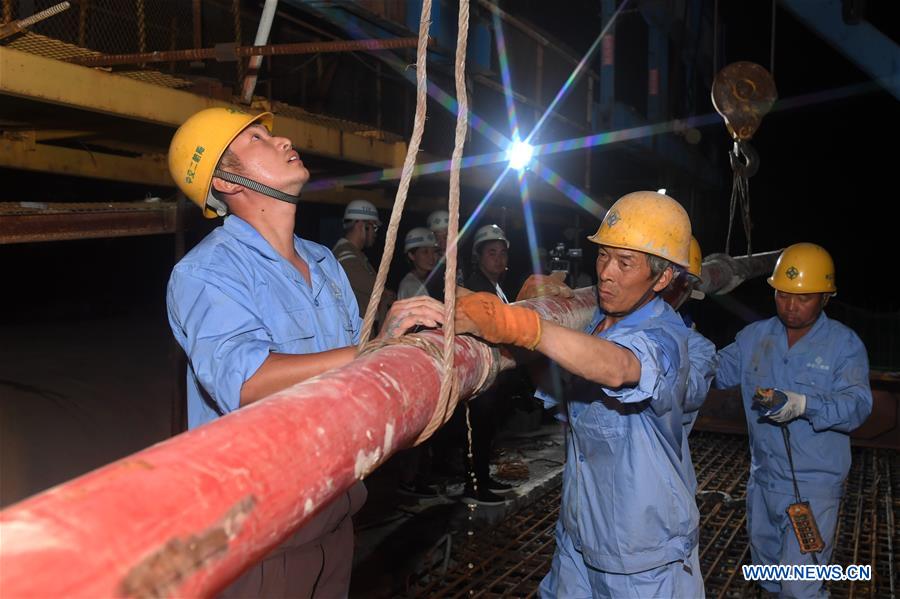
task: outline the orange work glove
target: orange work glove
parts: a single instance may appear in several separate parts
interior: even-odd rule
[[[480,292],[458,297],[456,307],[456,333],[471,333],[491,343],[511,344],[533,350],[541,339],[541,327],[540,318],[536,312],[526,308],[506,305],[495,294]]]
[[[530,275],[523,285],[516,298],[516,302],[543,296],[554,296],[562,298],[570,298],[574,296],[573,290],[564,283],[565,272],[556,272],[550,275],[542,275],[534,274]]]

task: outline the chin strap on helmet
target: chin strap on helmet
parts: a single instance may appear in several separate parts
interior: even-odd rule
[[[294,196],[239,175],[221,170],[217,168],[214,172],[214,176],[229,182],[240,185],[264,195],[295,205],[300,201],[301,195]]]

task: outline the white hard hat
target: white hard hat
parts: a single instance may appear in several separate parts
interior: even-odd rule
[[[343,219],[345,220],[355,220],[374,221],[380,224],[380,220],[377,208],[369,201],[361,199],[357,199],[350,202],[345,209]]]
[[[480,227],[475,233],[473,245],[473,256],[477,256],[477,249],[480,244],[488,241],[499,240],[503,241],[508,249],[510,244],[503,231],[497,224],[491,224]]]
[[[427,226],[431,231],[445,230],[449,228],[449,212],[445,210],[438,210],[431,213],[427,218]]]
[[[419,247],[437,247],[437,241],[435,235],[431,230],[422,227],[412,228],[406,235],[404,243],[404,251],[406,252]]]

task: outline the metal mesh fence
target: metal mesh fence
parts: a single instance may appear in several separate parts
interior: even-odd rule
[[[242,4],[241,0],[70,0],[71,8],[31,26],[24,32],[0,42],[11,48],[54,59],[64,60],[98,53],[116,55],[213,47],[219,44],[251,44],[259,23],[260,9],[258,5]],[[403,138],[365,123],[353,122],[346,118],[346,114],[358,114],[358,110],[336,111],[330,101],[343,96],[324,97],[308,79],[322,78],[321,74],[307,77],[307,71],[314,74],[322,65],[321,55],[298,54],[266,58],[255,94],[268,96],[270,100],[286,100],[273,103],[278,114],[388,142],[400,142]],[[114,66],[113,70],[116,74],[167,87],[182,88],[191,87],[193,92],[225,99],[241,87],[247,59],[237,61],[165,62]],[[57,4],[58,0],[34,0],[26,11],[21,10],[28,3],[17,0],[0,0],[0,22],[25,18]],[[269,41],[274,44],[310,40],[309,34],[289,19],[280,19],[277,23],[294,37],[289,37],[275,29]],[[307,93],[321,95],[311,101],[316,113],[291,105],[299,101],[302,105]],[[326,54],[328,63],[336,63],[341,57]]]
[[[105,53],[128,53],[191,47],[192,42],[192,3],[182,0],[75,0],[69,9],[31,27],[33,32],[85,48]],[[35,0],[33,8],[36,12],[57,4],[56,0]],[[13,17],[19,19],[30,15],[20,14],[18,3],[13,3]]]
[[[71,5],[69,9],[42,21],[28,29],[31,33],[88,50],[108,54],[125,54],[158,51],[180,50],[241,41],[247,31],[251,36],[256,27],[256,16],[240,11],[240,2],[206,0],[195,2],[188,0],[70,0]],[[21,19],[57,4],[57,0],[33,0],[33,10],[22,11],[23,4],[12,0],[3,0],[2,18]],[[215,75],[221,79],[236,81],[240,74],[240,63],[222,65]],[[175,73],[188,71],[191,66],[185,63],[168,64],[162,63],[153,66],[157,69]]]

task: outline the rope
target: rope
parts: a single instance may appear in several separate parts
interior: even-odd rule
[[[360,352],[364,349],[370,338],[385,285],[389,268],[393,257],[399,224],[424,130],[427,102],[427,79],[426,66],[428,35],[432,2],[428,0],[423,0],[420,21],[416,66],[417,76],[416,108],[414,118],[414,126],[409,145],[402,169],[400,181],[386,234],[384,253],[381,260],[374,287],[365,315],[359,344]]]
[[[444,293],[445,298],[443,336],[443,351],[439,361],[442,369],[441,384],[438,400],[431,419],[414,444],[419,444],[428,438],[451,417],[459,398],[459,383],[454,370],[457,249],[459,225],[460,168],[468,127],[468,106],[465,71],[469,17],[469,0],[460,0],[458,20],[458,40],[455,59],[455,78],[458,106],[454,148],[451,159],[449,199],[449,215]],[[417,50],[417,99],[413,131],[401,174],[401,178],[386,235],[385,248],[364,319],[359,353],[368,352],[377,308],[380,302],[395,247],[398,229],[424,128],[427,104],[427,74],[426,67],[428,32],[430,24],[431,0],[424,0],[420,17],[419,40]]]
[[[465,67],[469,19],[469,0],[460,0],[458,22],[458,31],[459,35],[456,50],[455,79],[458,107],[455,136],[455,144],[451,159],[449,199],[449,217],[447,247],[447,265],[445,270],[444,293],[445,302],[444,325],[443,371],[438,406],[446,406],[451,403],[455,406],[458,400],[458,384],[454,367],[456,286],[460,191],[460,167],[468,126],[468,104],[465,73]],[[451,417],[452,413],[442,415],[445,421]]]
[[[730,255],[730,247],[733,224],[736,210],[740,205],[740,209],[745,237],[747,241],[747,256],[752,255],[752,224],[750,214],[750,205],[749,182],[747,177],[735,172],[733,175],[733,183],[732,192],[730,200],[729,223],[726,241],[725,253]]]
[[[443,365],[443,352],[433,335],[404,335],[400,337],[389,339],[377,339],[370,342],[360,350],[358,357],[363,357],[385,347],[396,346],[409,346],[414,347],[424,352],[438,365]],[[430,420],[413,444],[417,445],[428,439],[433,433],[447,422],[454,413],[458,400],[458,391],[440,397]],[[500,371],[501,357],[498,347],[491,347],[491,355],[489,361],[489,368],[484,369],[481,376],[474,386],[473,396],[477,396],[487,390],[495,381]],[[455,383],[453,389],[457,391]],[[456,377],[452,379],[457,382]]]
[[[741,215],[747,246],[747,256],[752,255],[752,224],[750,210],[749,178],[754,175],[758,167],[758,155],[746,141],[736,140],[730,153],[729,158],[733,172],[733,182],[730,200],[729,218],[725,249],[725,253],[730,255],[730,248],[732,231],[736,210],[740,208]]]
[[[442,359],[442,351],[430,335],[404,335],[396,338],[371,340],[359,353],[357,357],[364,357],[380,349],[387,347],[408,345],[423,351],[437,363],[440,364]],[[493,385],[500,371],[502,357],[499,348],[491,345],[490,349],[491,355],[488,366],[473,387],[473,396],[479,395]]]

